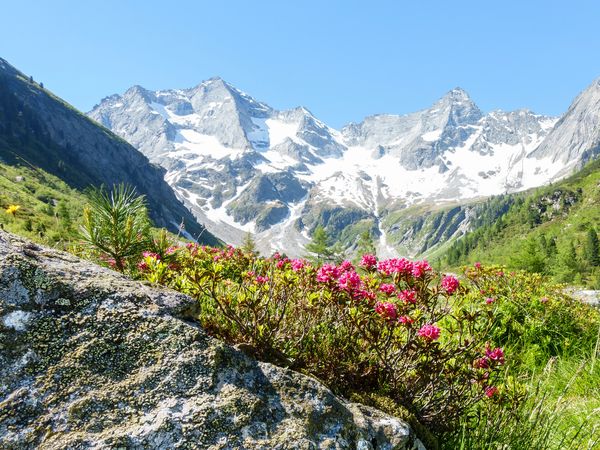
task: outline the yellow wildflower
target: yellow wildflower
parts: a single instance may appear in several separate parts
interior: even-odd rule
[[[19,208],[20,210],[20,205],[9,205],[7,209],[6,208],[6,213],[10,214],[14,216]]]

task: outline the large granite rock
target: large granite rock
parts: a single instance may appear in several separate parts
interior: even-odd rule
[[[423,448],[406,423],[376,410],[338,398],[316,380],[289,370],[257,361],[207,335],[194,321],[195,301],[183,295],[136,282],[67,254],[40,247],[22,239],[0,231],[0,449],[83,449],[88,448],[185,449],[290,449],[394,449]]]

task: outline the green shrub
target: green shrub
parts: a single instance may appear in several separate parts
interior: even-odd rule
[[[199,299],[201,310],[199,318],[205,328],[233,343],[239,344],[259,358],[275,362],[319,377],[335,390],[344,394],[361,391],[384,395],[406,408],[418,420],[437,432],[452,430],[462,415],[476,403],[487,400],[498,392],[499,370],[504,361],[504,352],[493,345],[489,338],[494,319],[484,304],[475,305],[455,277],[436,274],[427,263],[395,259],[376,262],[373,257],[363,259],[362,275],[347,261],[337,266],[329,264],[317,267],[301,259],[291,260],[276,255],[266,260],[230,247],[226,249],[201,248],[191,244],[185,248],[172,248],[163,255],[146,251],[139,270],[146,279],[168,285]]]
[[[117,185],[108,193],[103,187],[95,190],[90,190],[88,194],[90,201],[89,205],[84,209],[82,225],[80,231],[82,241],[95,255],[104,260],[122,273],[131,258],[137,258],[143,249],[147,248],[150,226],[144,196],[137,196],[134,189],[125,185]]]
[[[563,286],[550,283],[540,274],[517,271],[508,272],[503,266],[482,266],[477,263],[474,267],[465,268],[465,278],[469,280],[475,289],[471,290],[473,301],[486,302],[497,322],[490,335],[492,339],[513,355],[512,366],[520,365],[523,370],[534,370],[545,365],[550,358],[560,356],[579,355],[588,351],[595,341],[600,317],[598,311],[566,295]]]
[[[465,269],[463,279],[435,273],[425,261],[412,262],[405,259],[378,260],[365,254],[358,269],[349,262],[316,266],[302,259],[288,259],[276,254],[267,259],[234,248],[218,249],[189,244],[185,247],[173,246],[165,234],[145,253],[138,267],[140,277],[171,287],[199,299],[199,320],[205,329],[259,358],[316,376],[340,394],[355,398],[376,399],[376,404],[392,413],[403,410],[417,429],[423,425],[443,440],[464,448],[487,448],[473,444],[479,439],[495,448],[524,448],[528,441],[533,448],[580,443],[575,425],[561,428],[566,434],[562,444],[555,427],[563,417],[562,402],[551,394],[565,387],[544,384],[543,403],[536,403],[540,373],[549,361],[588,358],[598,336],[599,312],[566,296],[561,286],[549,284],[543,276],[520,271],[507,273],[503,267],[477,265]],[[519,433],[493,431],[499,427],[519,427]]]

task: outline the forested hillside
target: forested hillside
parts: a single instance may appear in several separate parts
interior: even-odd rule
[[[578,173],[558,183],[521,194],[492,197],[484,205],[474,222],[472,230],[452,245],[441,259],[442,263],[452,267],[477,261],[501,263],[516,269],[523,269],[549,275],[558,281],[584,285],[594,288],[600,288],[600,263],[598,234],[600,230],[600,159],[591,162]]]

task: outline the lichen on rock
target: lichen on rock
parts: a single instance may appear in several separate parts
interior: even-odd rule
[[[44,449],[122,448],[133,449],[291,449],[406,449],[423,447],[406,423],[372,408],[340,399],[318,381],[293,371],[257,361],[209,336],[194,321],[195,301],[181,294],[136,282],[67,254],[37,246],[0,230],[0,449]]]

